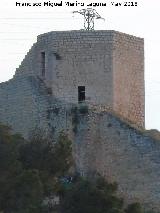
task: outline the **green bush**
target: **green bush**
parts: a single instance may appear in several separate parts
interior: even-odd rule
[[[75,107],[72,107],[71,111],[72,117],[72,121],[73,131],[76,135],[77,132],[79,121],[78,109],[77,106],[73,106]]]
[[[79,113],[82,114],[88,114],[88,112],[89,110],[87,105],[80,105],[78,109],[79,109]]]
[[[115,196],[116,184],[108,184],[104,179],[99,177],[99,178],[94,181],[92,181],[85,179],[80,178],[75,182],[73,184],[71,188],[65,192],[64,197],[62,204],[62,212],[69,213],[98,213],[109,212],[118,213],[122,212],[123,202],[123,200]]]
[[[78,125],[80,121],[80,117],[81,115],[85,115],[88,114],[89,110],[88,111],[88,106],[81,103],[82,104],[80,104],[77,106],[72,107],[71,111],[72,117],[72,121],[73,131],[76,135],[78,129]]]
[[[145,212],[143,211],[141,206],[140,203],[131,203],[133,204],[129,204],[127,208],[125,209],[125,213],[141,213]]]

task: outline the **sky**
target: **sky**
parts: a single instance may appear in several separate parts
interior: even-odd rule
[[[62,6],[51,6],[54,3],[60,3],[61,0],[0,0],[0,82],[6,81],[12,78],[16,70],[31,47],[36,41],[37,35],[56,30],[78,30],[83,28],[83,17],[79,14],[72,12],[82,9],[87,8],[88,3],[92,3],[93,8],[106,20],[95,20],[95,30],[115,30],[144,38],[145,44],[145,122],[146,129],[156,129],[160,130],[160,52],[160,27],[159,23],[160,17],[160,0],[137,0],[132,1],[110,0],[62,0],[62,4]],[[67,6],[66,2],[79,4],[77,6]],[[106,6],[95,6],[95,3],[106,3]],[[22,3],[27,4],[32,6],[22,6]],[[119,7],[114,5],[119,2]],[[44,1],[46,5],[52,3],[48,6],[44,6]],[[132,4],[138,6],[128,6]],[[33,6],[35,2],[37,6]],[[84,2],[84,6],[80,5]]]

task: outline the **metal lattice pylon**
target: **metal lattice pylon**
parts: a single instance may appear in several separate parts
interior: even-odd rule
[[[89,31],[94,30],[94,21],[95,17],[97,19],[101,19],[106,20],[100,16],[96,11],[97,10],[90,8],[86,8],[88,9],[84,9],[77,11],[73,11],[73,13],[78,13],[84,16],[84,30],[88,30]]]

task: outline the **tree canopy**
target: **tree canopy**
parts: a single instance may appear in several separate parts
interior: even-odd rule
[[[45,137],[39,134],[33,134],[29,141],[27,141],[21,136],[16,134],[12,134],[11,130],[8,126],[0,125],[0,211],[7,213],[37,213],[44,212],[43,206],[42,204],[45,197],[51,195],[59,190],[57,181],[59,176],[63,176],[68,170],[71,164],[72,160],[72,155],[71,142],[65,134],[61,133],[58,139],[58,141],[54,142],[48,137]]]

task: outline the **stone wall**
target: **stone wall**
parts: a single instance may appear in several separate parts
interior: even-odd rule
[[[137,201],[141,202],[147,208],[152,208],[159,209],[160,195],[160,182],[159,178],[160,174],[160,141],[154,139],[137,130],[115,116],[108,112],[101,112],[101,109],[97,109],[90,107],[89,113],[85,105],[75,105],[71,103],[62,102],[56,99],[50,92],[41,79],[33,76],[19,76],[7,82],[0,85],[0,121],[13,127],[14,132],[22,133],[25,137],[29,137],[29,132],[35,128],[39,127],[57,136],[60,131],[63,130],[73,139],[74,156],[76,163],[77,170],[83,175],[91,174],[92,172],[96,171],[105,176],[107,180],[117,182],[119,186],[119,195],[125,198],[125,202]]]
[[[72,104],[66,103],[56,99],[53,95],[51,91],[45,84],[43,80],[38,77],[32,75],[28,76],[22,75],[18,75],[12,79],[7,82],[0,84],[0,122],[7,125],[11,126],[14,132],[22,134],[27,139],[33,131],[40,128],[44,131],[58,136],[59,132],[63,130],[70,133],[72,122],[71,116]]]
[[[121,33],[116,33],[114,37],[114,45],[113,43],[114,48],[113,53],[113,81],[114,85],[113,92],[113,101],[114,107],[113,105],[114,110],[124,117],[140,126],[144,127],[145,123],[145,117],[144,119],[145,114],[144,109],[145,111],[145,103],[144,96],[145,98],[144,89],[144,43],[142,39]]]
[[[0,84],[0,122],[11,126],[15,132],[23,134],[24,137],[28,137],[30,132],[35,128],[39,127],[43,127],[44,129],[48,129],[48,124],[46,118],[47,114],[47,110],[49,107],[49,96],[42,82],[35,78],[31,76],[26,77],[22,76],[18,77],[17,77],[7,82]]]
[[[118,194],[124,198],[128,202],[141,202],[146,209],[151,209],[160,210],[160,178],[160,139],[158,140],[154,139],[144,132],[134,128],[118,118],[107,112],[96,113],[90,112],[87,116],[79,115],[78,130],[75,139],[75,154],[76,164],[79,169],[79,172],[83,175],[91,174],[95,171],[106,177],[109,182],[117,182],[119,187]]]

